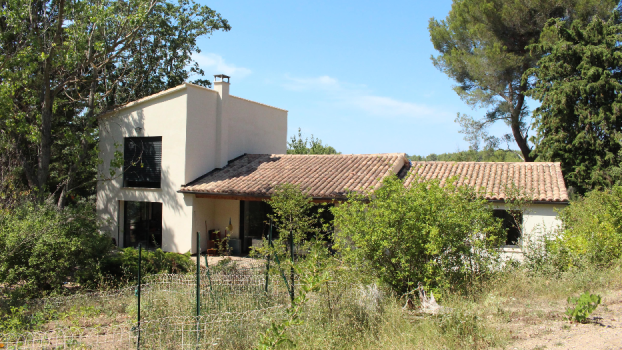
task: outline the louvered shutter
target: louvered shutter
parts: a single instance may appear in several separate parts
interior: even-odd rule
[[[161,167],[162,141],[162,137],[130,137],[125,139],[124,150],[124,187],[136,187],[159,188],[161,180]]]

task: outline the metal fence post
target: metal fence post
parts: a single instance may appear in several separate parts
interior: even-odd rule
[[[196,242],[197,246],[196,274],[196,311],[197,343],[197,349],[199,348],[200,340],[200,252],[200,234],[197,230]]]
[[[141,307],[141,261],[142,249],[142,245],[143,244],[139,243],[138,248],[138,271],[137,275],[138,279],[137,290],[137,327],[138,332],[137,345],[137,349],[140,349],[141,329],[141,313],[140,315]]]
[[[265,283],[265,292],[267,295],[268,291],[269,279],[270,259],[270,253],[268,253],[267,258]],[[269,237],[268,235],[269,246],[271,246],[272,242],[272,219],[270,220]]]
[[[294,298],[294,248],[294,242],[293,233],[291,229],[289,238],[291,258],[291,268],[290,272],[291,276],[291,286],[290,297],[293,304]]]

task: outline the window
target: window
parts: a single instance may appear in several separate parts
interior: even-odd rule
[[[240,231],[241,233],[240,238],[242,242],[242,249],[244,254],[248,253],[249,248],[252,244],[252,239],[260,239],[268,237],[270,222],[268,215],[274,213],[271,207],[268,203],[261,201],[240,201]],[[333,213],[328,209],[334,205],[330,204],[323,205],[319,204],[312,206],[310,214],[317,214],[320,208],[325,209],[319,214],[320,218],[325,223],[334,221]],[[278,238],[278,230],[273,227],[273,239]],[[328,232],[323,232],[322,238],[329,238]],[[316,225],[317,228],[323,228],[319,221]],[[332,228],[327,229],[332,233]],[[309,235],[308,239],[314,238]]]
[[[140,242],[144,248],[160,248],[162,244],[162,203],[150,202],[136,202],[126,201],[124,204],[124,247],[137,247]]]
[[[124,166],[123,187],[161,188],[161,164],[162,142],[162,137],[129,137],[124,139]]]
[[[499,218],[503,220],[503,229],[507,232],[506,245],[518,245],[521,235],[521,228],[523,221],[522,213],[518,211],[497,210],[493,210],[493,217]]]
[[[270,219],[267,216],[273,212],[271,207],[268,203],[261,201],[240,201],[241,216],[240,229],[241,234],[240,237],[242,245],[242,253],[247,254],[252,243],[252,239],[261,239],[268,236]],[[273,238],[276,238],[278,234],[276,229],[273,227]]]

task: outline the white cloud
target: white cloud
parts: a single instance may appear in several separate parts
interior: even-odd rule
[[[380,96],[367,95],[357,97],[351,100],[351,103],[355,106],[373,115],[384,116],[404,116],[417,118],[434,116],[440,114],[435,109],[425,105],[401,101],[392,98]]]
[[[192,58],[199,64],[199,67],[207,71],[212,71],[216,74],[225,74],[231,76],[235,78],[242,78],[247,76],[251,74],[251,70],[247,68],[242,67],[238,67],[233,64],[225,62],[224,58],[222,56],[212,53],[200,54],[193,54]]]
[[[384,117],[404,117],[416,119],[428,118],[444,118],[451,117],[448,113],[437,108],[428,105],[398,100],[390,97],[374,95],[366,85],[357,85],[341,82],[334,78],[325,75],[323,76],[308,78],[299,78],[286,76],[286,81],[283,85],[286,89],[296,91],[318,91],[326,93],[327,97],[331,98],[338,104],[344,107],[357,109],[370,115]]]
[[[337,80],[328,76],[322,76],[314,78],[297,78],[286,76],[287,82],[283,85],[287,89],[296,91],[311,90],[318,90],[339,89],[340,85]]]

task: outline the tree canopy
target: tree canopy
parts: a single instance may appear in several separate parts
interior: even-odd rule
[[[525,80],[530,79],[536,81],[528,94],[541,101],[541,106],[535,110],[535,125],[537,129],[535,153],[541,161],[560,161],[568,185],[575,187],[581,192],[611,186],[622,181],[622,47],[622,25],[617,15],[606,21],[596,19],[587,24],[577,21],[569,27],[561,20],[551,20],[542,36],[545,40],[531,49],[544,54],[537,67],[530,69]]]
[[[323,144],[321,140],[316,138],[312,134],[310,138],[303,138],[301,133],[301,129],[299,127],[298,132],[298,137],[292,136],[288,144],[287,154],[341,154],[338,152],[331,146]]]
[[[515,151],[488,148],[480,151],[470,149],[470,150],[439,154],[432,153],[426,156],[413,155],[409,157],[410,160],[415,161],[440,161],[463,162],[521,162],[522,160]]]
[[[450,14],[443,20],[430,19],[429,28],[431,40],[439,55],[432,58],[434,65],[458,83],[454,88],[460,97],[471,106],[488,108],[486,115],[481,118],[458,119],[467,135],[472,128],[480,129],[498,121],[506,122],[512,132],[506,136],[516,141],[525,161],[533,161],[532,149],[528,141],[530,121],[530,112],[525,102],[525,93],[529,88],[529,81],[522,80],[523,74],[530,68],[534,67],[540,57],[539,53],[529,50],[527,46],[538,43],[542,29],[550,18],[563,18],[566,22],[589,19],[593,17],[607,18],[616,4],[614,0],[454,0]]]
[[[5,204],[18,194],[34,193],[40,198],[49,196],[58,198],[58,206],[63,206],[68,196],[87,189],[85,193],[93,193],[96,176],[98,131],[96,117],[100,113],[121,104],[173,87],[196,75],[198,84],[208,85],[209,81],[201,79],[203,72],[192,59],[192,54],[200,51],[195,42],[199,36],[211,34],[214,30],[230,30],[229,23],[209,7],[199,5],[190,0],[171,2],[164,0],[39,0],[32,1],[7,0],[0,3],[0,155],[1,194]]]

